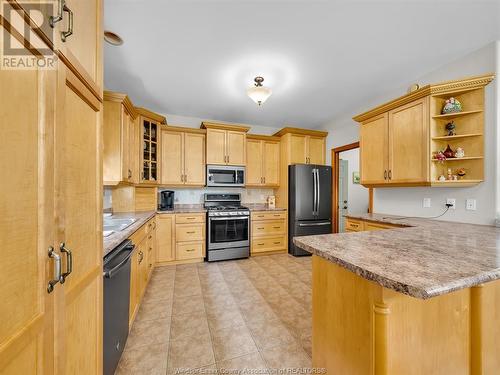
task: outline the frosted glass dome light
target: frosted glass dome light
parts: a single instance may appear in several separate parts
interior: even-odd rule
[[[251,87],[247,90],[247,94],[254,102],[260,106],[270,97],[272,93],[271,89],[263,86],[262,83],[264,80],[264,78],[259,76],[254,79],[255,83],[253,87]]]

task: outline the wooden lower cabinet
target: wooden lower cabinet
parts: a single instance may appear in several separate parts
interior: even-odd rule
[[[206,236],[206,213],[181,214],[167,213],[162,213],[157,215],[157,226],[156,237],[157,251],[156,262],[159,264],[173,264],[187,262],[202,261],[206,253],[205,235]]]
[[[398,228],[402,226],[397,225],[387,224],[378,222],[366,221],[368,220],[355,219],[347,217],[345,220],[345,231],[348,232],[371,231],[381,230],[385,229]]]
[[[251,214],[251,255],[258,255],[268,253],[287,251],[287,216],[286,211],[253,211]]]

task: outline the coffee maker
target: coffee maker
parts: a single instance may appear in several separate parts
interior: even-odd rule
[[[158,210],[162,211],[166,211],[173,210],[174,208],[174,191],[167,190],[163,190],[158,193]]]

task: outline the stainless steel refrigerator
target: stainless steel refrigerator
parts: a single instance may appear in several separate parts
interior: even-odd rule
[[[332,167],[320,165],[299,164],[289,166],[288,174],[289,180],[289,231],[288,248],[289,253],[295,256],[300,256],[309,255],[311,254],[297,247],[293,243],[293,237],[309,235],[326,234],[332,232],[332,213],[331,209],[332,205],[331,201],[332,189],[331,185],[332,181]]]

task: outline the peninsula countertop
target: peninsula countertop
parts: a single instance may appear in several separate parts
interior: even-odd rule
[[[354,232],[298,237],[294,237],[294,243],[301,248],[345,268],[366,279],[398,292],[418,298],[424,299],[449,293],[453,291],[472,287],[490,281],[500,279],[500,228],[489,226],[425,219],[403,219],[397,216],[380,214],[347,215],[350,218],[403,226],[377,231]]]

